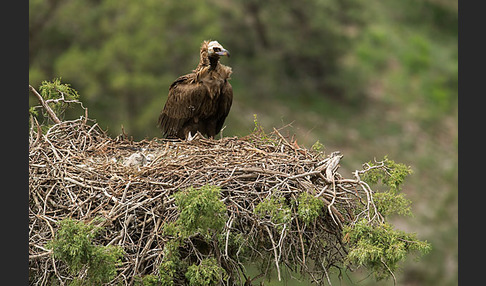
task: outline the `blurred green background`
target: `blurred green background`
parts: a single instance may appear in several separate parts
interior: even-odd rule
[[[418,238],[432,243],[432,252],[418,260],[411,256],[396,275],[399,285],[457,285],[458,187],[458,0],[411,0],[407,1],[351,0],[264,1],[248,0],[176,1],[160,0],[133,1],[123,0],[29,0],[29,83],[37,89],[42,81],[60,77],[78,91],[90,118],[96,119],[100,126],[114,136],[120,134],[122,129],[137,140],[162,136],[155,125],[166,98],[169,85],[180,75],[190,72],[198,64],[200,43],[207,39],[217,40],[231,52],[231,58],[221,58],[222,63],[233,68],[232,83],[234,91],[234,101],[223,132],[223,136],[245,136],[254,129],[253,114],[267,131],[286,126],[282,133],[296,138],[299,144],[308,148],[317,141],[324,144],[326,153],[338,150],[344,154],[340,173],[347,177],[363,163],[387,155],[391,159],[411,166],[414,172],[405,183],[403,191],[413,202],[414,217],[392,217],[393,223],[402,230],[418,233]],[[377,285],[364,271],[343,276],[342,285]],[[70,119],[83,115],[79,110],[70,110],[65,116]],[[286,285],[308,285],[303,281],[289,280]],[[31,97],[28,104],[37,105],[36,99]],[[273,280],[264,285],[279,285]],[[393,281],[389,280],[379,285],[390,285]]]

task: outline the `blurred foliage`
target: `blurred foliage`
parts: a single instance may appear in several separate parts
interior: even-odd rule
[[[30,44],[29,48],[30,82],[34,87],[42,80],[62,75],[65,81],[73,84],[81,92],[84,101],[90,106],[91,115],[117,134],[122,123],[127,131],[137,138],[157,135],[155,123],[166,97],[168,86],[180,75],[190,72],[198,64],[200,43],[206,39],[217,39],[235,55],[228,62],[234,69],[234,78],[232,82],[238,94],[249,94],[253,97],[275,97],[279,94],[290,94],[304,96],[320,92],[329,96],[344,97],[345,84],[339,82],[339,59],[350,48],[352,29],[356,30],[362,23],[361,2],[354,0],[309,1],[306,6],[294,1],[208,1],[145,1],[141,2],[108,0],[102,1],[49,1],[35,0],[30,2]]]
[[[287,126],[289,136],[295,135],[301,145],[319,141],[326,151],[341,150],[349,159],[342,165],[343,171],[353,171],[360,162],[387,155],[411,166],[414,172],[403,187],[408,199],[414,202],[414,220],[397,218],[397,225],[416,230],[419,237],[424,237],[435,247],[420,262],[410,261],[396,277],[400,285],[457,285],[457,194],[458,16],[457,0],[364,1],[360,0],[309,0],[304,2],[240,0],[179,1],[159,0],[134,1],[120,0],[30,0],[29,5],[29,83],[37,89],[43,81],[61,77],[79,91],[80,99],[89,110],[89,116],[115,136],[121,133],[121,127],[136,139],[160,136],[156,123],[172,81],[196,67],[199,57],[198,51],[202,40],[216,39],[231,52],[231,57],[221,61],[233,68],[231,83],[235,94],[234,102],[224,130],[224,136],[245,136],[254,129],[253,115],[257,113],[260,126]],[[78,116],[79,110],[67,109],[65,116]],[[31,95],[30,106],[39,104]],[[382,198],[385,203],[391,198]]]

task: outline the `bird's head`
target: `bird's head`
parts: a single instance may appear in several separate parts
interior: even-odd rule
[[[208,43],[208,56],[211,57],[228,56],[229,58],[230,54],[228,50],[227,50],[220,44],[216,41],[212,41]]]

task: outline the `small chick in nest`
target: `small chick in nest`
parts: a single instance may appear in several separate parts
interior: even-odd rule
[[[154,156],[152,154],[144,155],[143,153],[137,152],[136,152],[127,158],[123,164],[124,166],[133,167],[138,167],[144,166],[151,162],[152,161]]]

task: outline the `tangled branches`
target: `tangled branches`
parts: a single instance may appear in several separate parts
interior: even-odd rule
[[[227,275],[220,284],[250,285],[253,278],[246,276],[245,262],[255,261],[260,264],[263,276],[273,269],[280,281],[283,267],[294,272],[302,272],[319,284],[330,283],[328,269],[342,267],[348,253],[343,236],[343,227],[365,218],[368,223],[384,221],[373,200],[373,191],[360,177],[370,170],[384,167],[382,162],[355,172],[352,179],[344,178],[337,172],[342,155],[337,151],[329,155],[300,147],[286,138],[276,128],[270,135],[258,130],[244,138],[229,137],[218,140],[199,138],[189,141],[156,139],[133,142],[121,135],[116,138],[109,138],[99,127],[82,117],[78,120],[58,122],[43,133],[33,122],[29,136],[29,264],[32,285],[45,285],[57,280],[63,283],[74,278],[63,263],[55,260],[46,244],[54,238],[59,222],[68,217],[87,223],[96,223],[105,230],[95,239],[99,245],[120,245],[125,251],[122,265],[112,283],[135,284],[138,278],[151,274],[157,275],[158,267],[167,257],[166,247],[171,238],[164,230],[165,226],[178,220],[180,210],[173,196],[182,190],[210,185],[220,188],[220,199],[226,207],[224,227],[210,239],[197,233],[187,236],[178,248],[181,258],[187,264],[199,265],[206,257],[214,258]],[[185,283],[184,272],[173,277],[181,283]],[[316,201],[318,208],[311,208]]]

